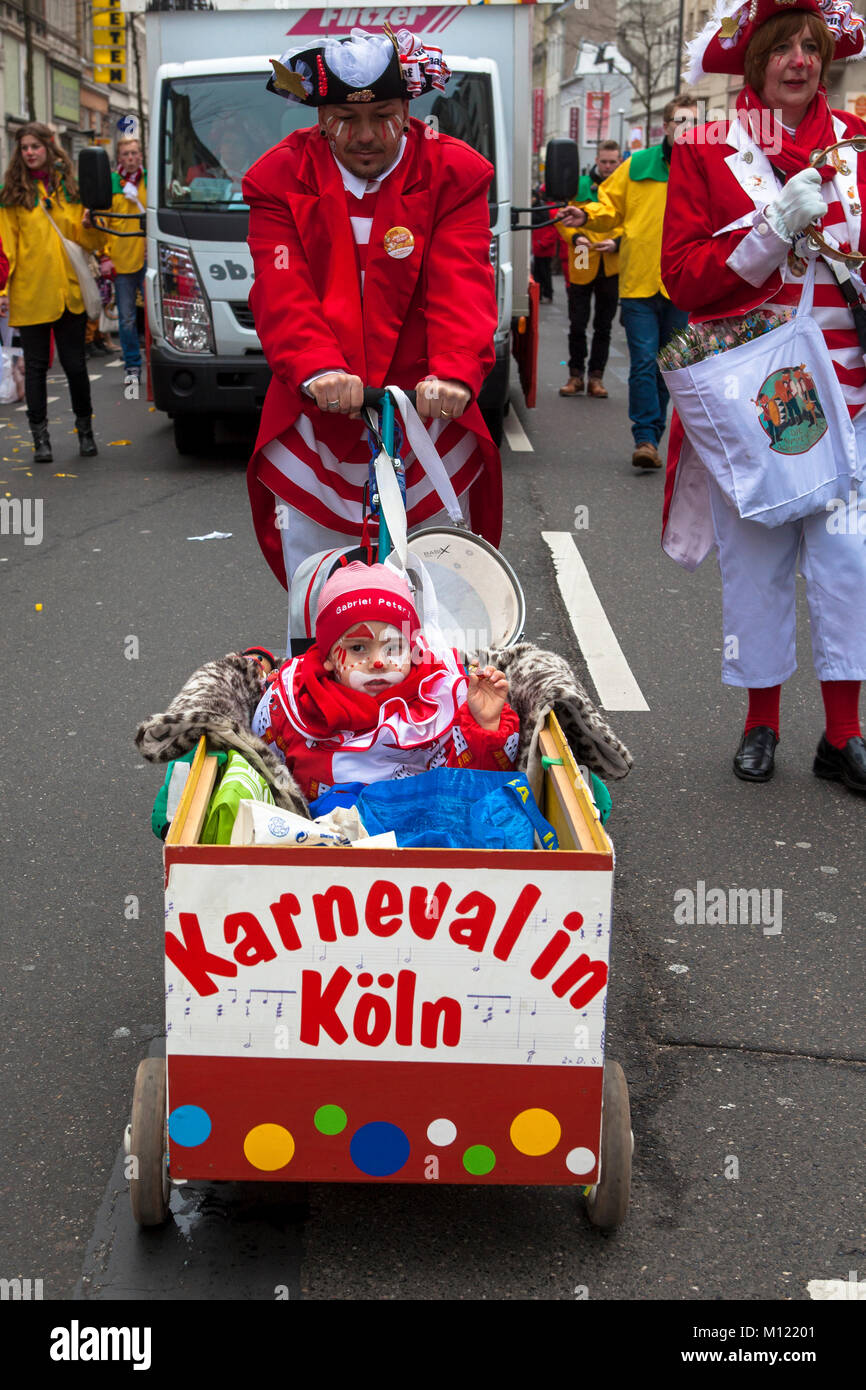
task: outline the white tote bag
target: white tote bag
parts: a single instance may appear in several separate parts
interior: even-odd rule
[[[854,428],[821,331],[812,316],[816,260],[811,261],[794,318],[749,342],[689,366],[662,373],[686,434],[702,461],[740,516],[771,527],[824,511],[831,500],[847,498],[858,467]]]
[[[98,288],[90,267],[88,254],[83,247],[65,237],[46,209],[46,215],[59,238],[79,284],[86,314],[89,319],[98,319],[102,311],[102,303]]]

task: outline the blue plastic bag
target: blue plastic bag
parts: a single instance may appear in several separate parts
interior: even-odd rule
[[[365,784],[361,782],[354,782],[334,785],[310,804],[310,813],[313,818],[326,815],[337,807],[350,807],[355,805],[361,792],[364,788]]]
[[[356,804],[369,835],[394,830],[400,847],[427,846],[463,848],[532,849],[536,828],[546,849],[559,847],[555,833],[538,809],[524,774],[501,772],[439,767],[409,778],[378,782],[365,787]]]

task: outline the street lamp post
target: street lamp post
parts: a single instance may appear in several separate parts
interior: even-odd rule
[[[619,142],[620,152],[623,153],[624,118],[625,116],[625,111],[623,108],[619,108],[617,113],[619,118]]]
[[[682,55],[684,36],[684,6],[685,0],[679,0],[676,58],[675,71],[674,95],[678,94],[680,90],[682,61]]]

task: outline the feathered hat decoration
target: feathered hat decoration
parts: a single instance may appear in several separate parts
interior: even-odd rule
[[[716,0],[714,13],[700,33],[686,45],[689,65],[685,80],[692,85],[708,73],[743,75],[746,49],[756,30],[775,15],[797,11],[816,15],[825,22],[835,41],[834,60],[851,59],[861,56],[866,40],[863,18],[854,12],[850,0]]]
[[[434,89],[443,91],[450,74],[441,50],[429,44],[422,44],[406,29],[393,30],[386,24],[384,33],[375,35],[359,28],[353,28],[350,39],[330,37],[317,44],[291,50],[272,62],[274,73],[267,85],[268,89],[289,100],[311,106],[388,100],[396,98],[413,98]]]

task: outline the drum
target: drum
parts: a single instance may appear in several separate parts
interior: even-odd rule
[[[513,645],[522,635],[525,619],[525,599],[515,572],[501,554],[484,539],[464,529],[439,526],[417,530],[409,535],[408,574],[422,628],[431,639],[441,636],[445,645],[471,656],[490,647],[498,648]],[[315,618],[322,587],[337,567],[358,560],[366,562],[366,552],[358,547],[344,547],[316,553],[304,560],[294,573],[291,586],[290,623],[293,639],[314,636]]]
[[[447,644],[471,656],[485,649],[511,646],[521,638],[525,621],[525,598],[515,572],[501,554],[483,538],[460,528],[436,526],[419,530],[409,535],[409,573],[413,583],[424,595],[419,613],[423,627],[430,622],[436,622]],[[436,614],[432,613],[421,575],[415,573],[413,564],[419,560],[435,595]]]

